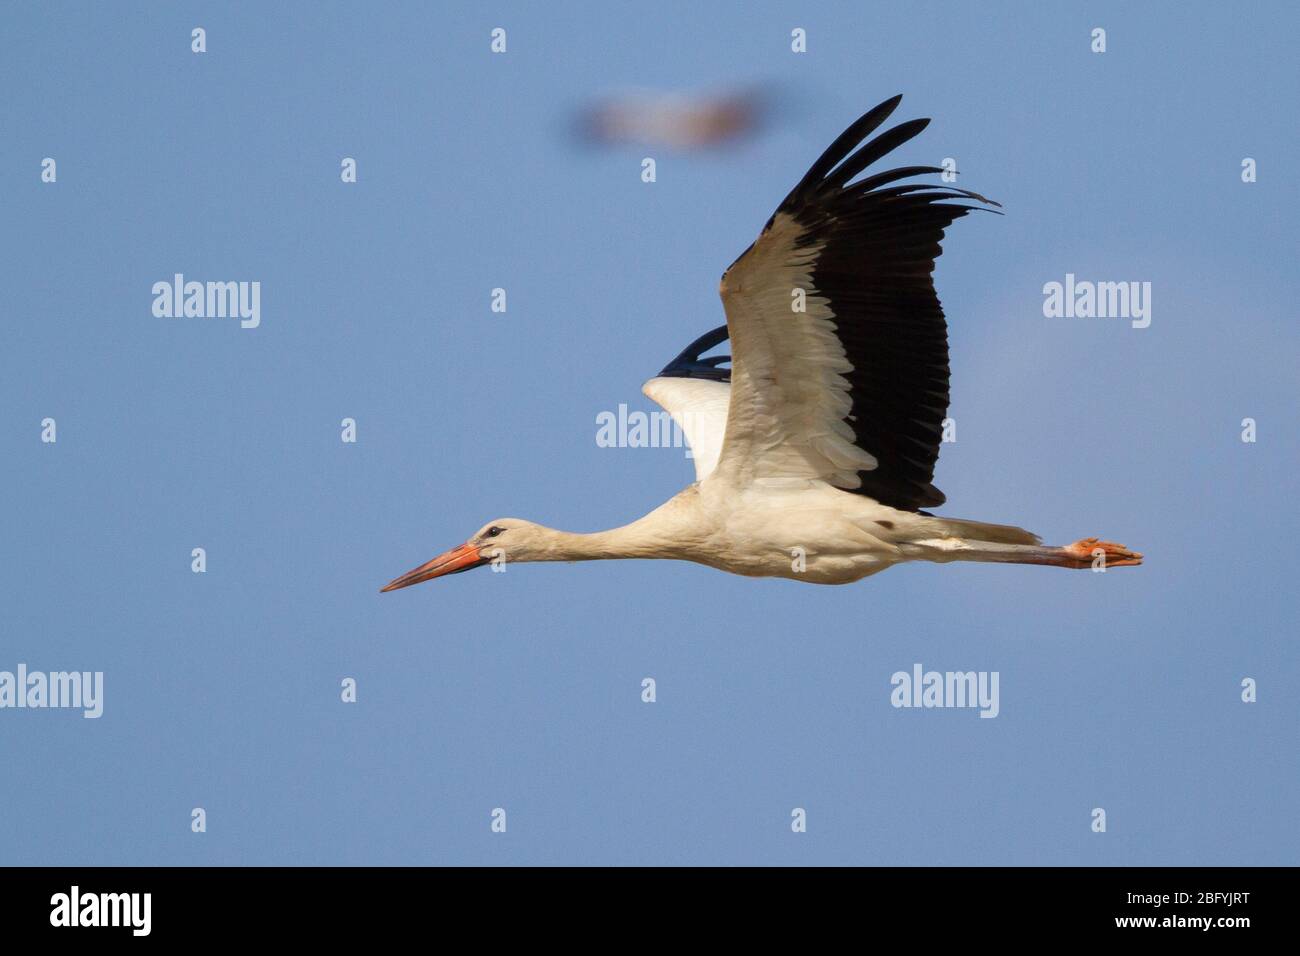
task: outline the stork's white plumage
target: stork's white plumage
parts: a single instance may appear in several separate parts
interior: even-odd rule
[[[722,451],[730,401],[731,385],[721,381],[682,377],[655,377],[643,384],[643,393],[665,409],[682,431],[691,450],[697,481],[702,481],[714,471]]]
[[[838,137],[779,206],[757,239],[723,275],[720,289],[728,324],[696,340],[643,389],[678,422],[693,450],[697,481],[644,517],[620,528],[588,534],[570,534],[511,517],[491,522],[463,544],[404,574],[382,589],[393,590],[500,559],[513,562],[637,558],[680,558],[742,575],[782,577],[822,584],[848,583],[909,560],[999,562],[1081,568],[1139,565],[1143,555],[1091,537],[1063,547],[1042,546],[1035,535],[1016,527],[935,516],[923,510],[946,500],[932,483],[949,397],[948,332],[931,277],[945,229],[958,217],[996,204],[964,189],[921,184],[891,185],[917,175],[941,173],[940,167],[901,167],[856,180],[871,164],[924,129],[929,120],[909,121],[868,140],[902,99],[896,96],[865,114]],[[704,352],[730,338],[732,368]]]

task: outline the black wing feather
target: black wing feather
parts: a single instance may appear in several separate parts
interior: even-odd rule
[[[726,324],[699,337],[689,345],[658,374],[662,377],[684,377],[704,379],[729,383],[731,379],[731,369],[718,367],[721,363],[731,361],[731,356],[725,355],[702,358],[703,353],[725,341],[729,337]]]
[[[853,151],[859,143],[883,123],[900,103],[903,95],[899,94],[873,108],[848,127],[822,154],[782,203],[780,208],[801,201],[805,194],[818,188],[831,170]]]

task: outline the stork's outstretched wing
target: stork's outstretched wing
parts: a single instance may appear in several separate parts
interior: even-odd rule
[[[699,337],[684,349],[657,376],[643,384],[643,393],[663,407],[682,430],[691,449],[697,481],[701,481],[713,471],[721,451],[728,410],[731,370],[720,366],[731,359],[729,355],[703,357],[705,353],[727,339],[727,326],[721,326]]]
[[[978,206],[941,201],[963,199],[997,205],[967,190],[924,184],[890,185],[917,174],[943,172],[939,167],[916,166],[893,169],[850,182],[874,162],[921,131],[929,120],[906,121],[860,146],[894,110],[902,97],[894,97],[865,114],[836,139],[782,202],[757,239],[723,275],[721,289],[732,353],[730,406],[723,447],[715,475],[739,486],[819,479],[904,510],[942,504],[945,496],[931,484],[949,398],[947,328],[931,277],[945,227]]]
[[[660,377],[648,380],[643,386],[643,393],[664,408],[681,429],[690,448],[695,468],[697,481],[702,481],[713,472],[721,452],[728,413],[730,384],[714,379],[691,377]]]

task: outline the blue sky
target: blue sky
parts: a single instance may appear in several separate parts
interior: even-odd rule
[[[14,5],[0,44],[0,160],[7,327],[3,360],[0,669],[104,671],[104,715],[0,709],[0,864],[1300,864],[1295,816],[1300,675],[1295,642],[1296,353],[1294,5],[1188,11],[1176,4],[885,4],[411,5]],[[1057,543],[1100,534],[1145,551],[1147,564],[1102,575],[1028,567],[909,565],[842,589],[742,579],[685,563],[621,562],[484,570],[381,596],[377,587],[503,514],[588,531],[639,517],[692,479],[681,450],[597,448],[595,416],[622,403],[647,410],[639,386],[693,337],[722,321],[716,281],[819,152],[860,112],[900,91],[899,119],[931,115],[932,127],[893,156],[901,164],[957,159],[963,185],[1003,202],[1006,217],[970,216],[952,227],[935,278],[950,321],[957,442],[944,446],[936,477],[953,516],[1020,524]],[[566,134],[575,107],[614,88],[721,90],[753,82],[779,94],[769,126],[736,148],[703,153],[584,148]],[[153,317],[151,285],[174,275],[261,282],[261,325]],[[891,708],[889,676],[918,662],[931,669],[999,671],[1001,714]],[[1042,286],[1065,277],[1152,283],[1152,323],[1043,317]],[[339,182],[343,156],[358,159],[358,183]],[[495,26],[509,31],[506,55],[487,50]],[[489,311],[491,288],[507,288],[508,313]],[[640,182],[643,156],[657,158],[657,183]],[[792,28],[807,29],[808,53],[790,52]],[[342,678],[357,679],[357,703],[340,702]],[[1258,702],[1240,701],[1242,678],[1258,680]],[[807,809],[807,833],[790,832],[793,807]],[[57,183],[41,183],[42,158],[57,159]],[[207,53],[190,52],[194,26],[207,29]],[[494,807],[508,811],[507,833],[489,831]],[[192,548],[206,548],[208,571],[190,572]],[[642,678],[657,680],[657,703],[641,703]],[[1106,808],[1107,833],[1090,831],[1092,808]],[[344,417],[357,420],[358,442],[339,441]],[[206,809],[207,833],[190,832],[193,807]],[[1258,182],[1241,182],[1242,158],[1257,160]],[[1244,417],[1257,420],[1258,441],[1240,441]],[[1107,52],[1089,50],[1096,26],[1107,29]],[[57,443],[40,441],[44,418],[57,420]]]

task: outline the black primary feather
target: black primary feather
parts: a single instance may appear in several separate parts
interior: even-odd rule
[[[689,345],[659,373],[661,377],[685,377],[703,379],[730,383],[731,369],[717,367],[722,363],[731,361],[731,356],[727,355],[702,358],[703,353],[715,347],[728,338],[727,326],[723,325],[699,337]]]

